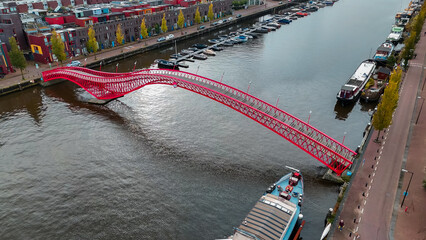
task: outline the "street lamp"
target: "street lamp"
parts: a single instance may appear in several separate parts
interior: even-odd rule
[[[406,192],[405,190],[404,195],[401,205],[401,209],[403,205],[406,197],[408,195],[408,191],[412,178],[414,173],[405,169],[401,169],[401,171],[407,173],[411,173],[410,179],[408,184],[407,187]]]

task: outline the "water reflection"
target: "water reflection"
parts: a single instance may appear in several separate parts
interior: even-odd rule
[[[2,118],[6,116],[12,115],[19,112],[27,112],[37,124],[41,124],[43,113],[43,107],[42,98],[40,93],[42,88],[38,87],[34,87],[20,91],[16,93],[2,96],[2,101],[0,101],[0,117]]]
[[[334,109],[335,115],[336,113],[335,119],[342,120],[346,120],[353,109],[356,103],[354,102],[343,103],[337,100]]]
[[[360,101],[361,108],[359,109],[364,112],[369,112],[369,114],[375,109],[378,103],[379,102],[370,102]]]

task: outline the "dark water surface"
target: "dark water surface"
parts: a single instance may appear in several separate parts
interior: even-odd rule
[[[306,239],[318,239],[323,229],[323,220],[329,207],[333,207],[337,196],[337,186],[321,181],[318,175],[323,169],[322,164],[282,138],[253,121],[218,103],[184,90],[160,85],[148,86],[103,106],[90,105],[81,101],[90,96],[73,83],[63,83],[47,88],[34,88],[2,97],[0,103],[0,239],[215,239],[230,235],[234,226],[238,225],[267,187],[287,172],[283,166],[288,165],[301,169],[305,177],[305,198],[303,212],[307,221],[302,236]],[[363,131],[370,118],[367,111],[375,105],[356,104],[344,107],[336,104],[336,93],[362,60],[366,59],[387,37],[396,12],[407,5],[408,1],[392,0],[342,0],[309,16],[245,44],[228,48],[207,60],[190,63],[188,71],[219,80],[224,73],[223,82],[246,91],[250,82],[250,93],[274,105],[279,97],[278,107],[306,121],[311,110],[310,123],[334,138],[340,140],[353,149],[360,143]],[[175,51],[173,47],[139,55],[120,63],[119,71],[130,71],[137,59],[137,68],[148,67],[155,58],[166,58]],[[196,42],[203,42],[217,33],[176,46],[179,50]],[[115,72],[114,64],[103,69]]]

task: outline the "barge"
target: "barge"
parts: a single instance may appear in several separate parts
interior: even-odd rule
[[[376,68],[376,62],[371,60],[364,60],[359,66],[352,76],[349,79],[341,88],[336,97],[338,101],[345,102],[351,102],[357,100],[361,92],[370,78],[374,72]]]
[[[245,218],[240,226],[234,229],[234,234],[228,239],[239,240],[256,240],[260,239],[269,240],[280,240],[297,239],[300,232],[301,226],[303,226],[301,209],[303,196],[303,178],[299,170],[288,167],[292,172],[284,176],[274,184],[269,187],[262,197],[258,200],[253,208]]]

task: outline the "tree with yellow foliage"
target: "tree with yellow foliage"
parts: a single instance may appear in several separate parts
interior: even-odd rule
[[[161,27],[162,32],[165,33],[168,31],[167,22],[165,18],[165,12],[163,15]]]
[[[141,35],[143,39],[146,39],[148,36],[148,34],[145,22],[145,18],[142,19],[141,28]]]
[[[124,44],[124,35],[122,34],[121,25],[119,24],[117,25],[116,34],[116,40],[118,45]]]
[[[194,20],[198,25],[201,21],[201,18],[199,10],[199,7],[197,7],[195,14]]]
[[[209,21],[213,20],[214,16],[213,9],[213,4],[212,2],[209,6],[209,8],[207,16],[209,20]]]

